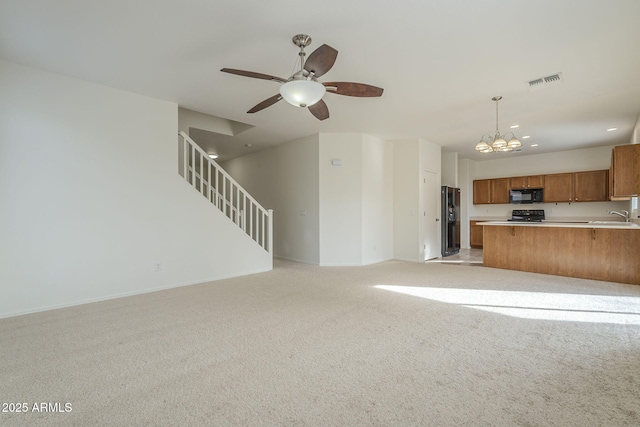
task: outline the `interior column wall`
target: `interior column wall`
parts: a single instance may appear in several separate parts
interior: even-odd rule
[[[319,185],[320,207],[320,265],[361,265],[363,257],[362,250],[362,242],[363,224],[362,220],[363,208],[363,185],[362,134],[328,134],[324,133],[320,135],[319,148]]]
[[[363,165],[362,184],[362,264],[369,264],[394,258],[393,257],[393,143],[389,142],[367,135],[363,135],[362,148],[362,161]]]
[[[420,153],[418,139],[393,141],[394,153],[393,157],[394,165],[394,178],[393,182],[394,194],[393,228],[394,254],[395,259],[419,262],[420,237],[419,226],[420,191],[419,182],[420,178],[419,157]]]

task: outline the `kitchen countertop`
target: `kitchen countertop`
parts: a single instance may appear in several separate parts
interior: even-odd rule
[[[500,220],[498,221],[490,221],[478,222],[477,225],[500,226],[514,226],[537,227],[553,227],[576,228],[604,228],[615,229],[636,230],[640,230],[640,224],[631,222],[627,223],[620,221],[600,221],[590,222],[586,221],[578,222],[560,221],[548,220],[540,222],[525,222]]]

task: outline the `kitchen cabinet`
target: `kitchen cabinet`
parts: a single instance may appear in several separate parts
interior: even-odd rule
[[[516,177],[473,180],[473,204],[509,204],[509,191],[513,189],[540,188],[544,189],[544,203],[559,203],[582,202],[605,201],[613,199],[614,191],[616,187],[615,179],[615,170],[630,170],[629,162],[627,158],[617,161],[613,156],[610,170],[602,170]],[[637,191],[640,192],[640,143],[637,148],[631,147],[637,152],[638,160],[638,166],[633,173],[637,173]],[[635,185],[629,184],[624,180],[627,178],[618,178],[617,191],[631,191],[626,188]],[[632,153],[627,152],[626,146],[622,146],[625,155],[633,158]],[[622,196],[615,199],[621,200]]]
[[[561,202],[573,202],[573,173],[561,173],[559,174],[550,174],[544,176],[544,203]]]
[[[507,269],[632,284],[640,284],[640,269],[638,269],[637,256],[640,250],[640,229],[565,227],[537,225],[489,225],[483,226],[483,264],[487,267]]]
[[[497,179],[491,179],[491,203],[498,204],[509,204],[509,178],[501,178]]]
[[[470,246],[473,248],[483,248],[483,227],[476,224],[482,221],[475,221],[471,220],[470,223]]]
[[[573,181],[573,198],[575,202],[606,201],[608,200],[608,170],[599,170],[597,171],[593,171],[577,172],[573,173],[574,180]]]
[[[591,171],[545,175],[544,200],[545,203],[574,202],[583,202],[604,201],[608,200],[608,170],[599,170],[597,171]]]
[[[611,172],[611,180],[612,188],[610,191],[612,198],[636,196],[640,194],[640,144],[631,144],[629,145],[617,146],[613,148],[612,153]]]
[[[481,180],[473,180],[473,204],[487,204],[491,203],[491,194],[490,179],[485,179]]]
[[[499,178],[495,179],[473,180],[473,204],[509,204],[509,196],[510,182],[509,178]]]
[[[544,188],[544,175],[536,175],[534,176],[530,176],[514,177],[510,178],[510,188],[513,189],[540,188]]]

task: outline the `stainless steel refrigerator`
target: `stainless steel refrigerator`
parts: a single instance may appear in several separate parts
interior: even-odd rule
[[[460,248],[460,189],[446,186],[441,186],[441,224],[442,228],[441,233],[441,252],[443,257],[458,253]]]

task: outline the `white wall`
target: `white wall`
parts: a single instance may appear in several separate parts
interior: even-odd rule
[[[363,166],[362,187],[362,264],[369,264],[394,258],[393,257],[393,144],[368,135],[363,135],[362,148],[362,162]]]
[[[459,184],[461,201],[460,199],[460,224],[461,240],[460,242],[461,248],[470,248],[470,211],[473,210],[473,178],[475,174],[475,162],[469,159],[459,159]]]
[[[223,168],[260,203],[264,206],[274,210],[274,252],[275,256],[306,263],[316,264],[320,263],[319,246],[319,207],[318,134],[309,137],[281,144],[277,146],[222,163]]]
[[[421,139],[419,141],[419,163],[420,177],[424,177],[427,172],[435,178],[434,188],[432,190],[433,197],[427,200],[423,197],[426,194],[423,181],[418,182],[421,185],[419,193],[420,207],[419,212],[423,213],[419,221],[420,244],[418,262],[435,257],[441,256],[441,187],[442,175],[441,171],[442,163],[441,146],[437,144]],[[434,218],[425,220],[424,213],[428,219],[430,213],[438,219],[437,223]],[[427,253],[425,253],[425,247],[427,247]]]
[[[422,262],[425,258],[423,243],[425,235],[423,210],[431,209],[439,213],[440,209],[441,155],[441,146],[419,139],[393,140],[394,148],[394,258],[407,261]],[[429,171],[435,173],[437,177],[434,200],[424,200],[423,194],[422,181],[424,171]],[[432,245],[440,248],[440,235],[438,232]],[[439,222],[433,226],[439,229]]]
[[[274,251],[277,256],[298,261],[322,265],[363,265],[393,259],[393,144],[380,139],[357,133],[324,133],[285,143],[272,148],[224,162],[223,167],[261,203],[274,209],[275,222],[274,233]],[[339,160],[341,165],[333,165],[331,160]]]
[[[218,133],[231,136],[234,134],[234,130],[230,121],[217,117],[187,109],[179,108],[178,113],[178,126],[179,130],[184,132],[189,136],[189,129],[193,127]]]
[[[635,222],[640,222],[639,201],[639,197],[633,197],[629,204],[628,210],[630,211],[631,217]],[[633,144],[640,144],[640,114],[633,131],[632,136],[630,143]]]
[[[457,188],[459,188],[458,175],[459,177],[459,170],[458,152],[451,152],[449,153],[442,153],[442,164],[441,168],[442,174],[442,186],[447,186]]]
[[[420,195],[419,176],[420,172],[419,159],[420,154],[418,141],[414,139],[393,141],[394,152],[393,156],[394,166],[394,176],[393,180],[394,196],[393,228],[394,232],[394,259],[420,262],[419,252],[420,245],[419,222]]]
[[[0,60],[0,233],[2,240],[0,247],[0,317],[9,316],[262,271],[271,270],[272,258],[186,184],[177,172],[177,105]]]
[[[630,143],[633,144],[639,144],[640,142],[640,115],[639,115],[631,137]]]
[[[362,180],[363,169],[362,152],[362,134],[353,133],[329,134],[324,133],[320,135],[319,148],[319,178],[320,212],[320,265],[360,265],[362,261],[362,217],[363,213],[362,194],[363,189]],[[332,165],[332,159],[338,160],[342,163],[339,167]]]
[[[321,133],[319,145],[320,230],[320,265],[364,265],[393,258],[392,236],[393,200],[393,155],[392,144],[371,136],[355,133],[345,133],[333,134]],[[337,159],[341,164],[333,165]]]
[[[560,152],[514,157],[510,157],[508,153],[501,156],[501,153],[489,154],[492,160],[476,161],[476,169],[475,179],[522,176],[596,170],[609,169],[610,163],[612,146],[600,147],[572,150]]]

